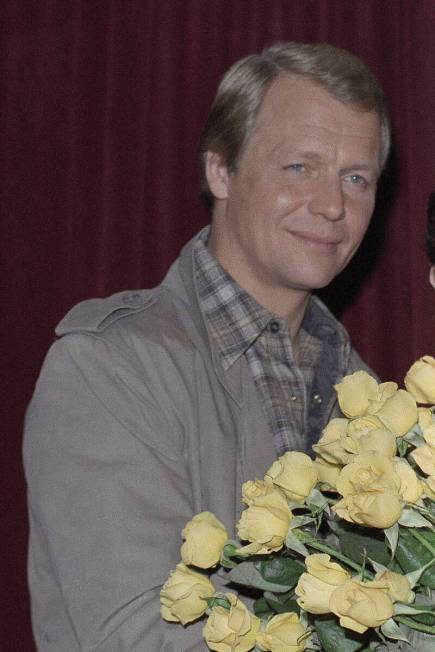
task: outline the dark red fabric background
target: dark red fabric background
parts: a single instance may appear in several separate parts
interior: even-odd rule
[[[97,0],[3,0],[1,5],[2,79],[0,138],[2,293],[1,341],[3,350],[1,511],[0,650],[32,652],[25,573],[27,534],[24,482],[21,467],[21,431],[24,411],[58,319],[78,300],[158,283],[183,244],[209,219],[197,201],[197,141],[220,76],[233,61],[277,40],[328,41],[361,55],[379,78],[389,99],[395,134],[394,155],[368,242],[349,271],[326,296],[345,323],[362,355],[384,379],[401,379],[405,370],[418,355],[434,352],[434,297],[427,283],[428,268],[423,247],[426,196],[435,188],[435,0]]]

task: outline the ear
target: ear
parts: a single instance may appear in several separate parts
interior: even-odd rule
[[[207,151],[206,156],[206,169],[205,167],[206,176],[210,190],[216,199],[227,199],[228,193],[228,173],[227,166],[223,163],[220,155],[211,151]]]
[[[430,283],[435,290],[435,265],[434,265],[430,267],[429,281]]]

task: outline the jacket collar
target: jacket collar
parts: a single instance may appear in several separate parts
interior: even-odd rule
[[[182,318],[189,334],[202,355],[211,359],[214,368],[219,381],[240,408],[243,402],[243,386],[242,377],[245,365],[248,372],[246,360],[244,365],[236,364],[225,370],[222,365],[218,349],[210,332],[198,298],[198,289],[194,271],[193,249],[198,237],[204,237],[205,231],[210,227],[206,227],[184,246],[178,258],[172,265],[161,285],[167,289],[186,305],[186,310],[182,312]]]

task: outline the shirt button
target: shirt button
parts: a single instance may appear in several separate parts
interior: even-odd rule
[[[290,401],[295,401],[297,400],[297,396],[293,394],[294,395],[291,395],[290,399],[292,400]]]
[[[319,394],[315,394],[313,397],[313,399],[316,403],[320,404],[322,403],[322,399],[320,395]]]
[[[272,322],[271,320],[269,327],[271,332],[274,334],[278,333],[280,330],[280,325],[278,321],[274,320]]]

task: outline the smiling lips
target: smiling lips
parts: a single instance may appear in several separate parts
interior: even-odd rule
[[[321,236],[317,234],[309,232],[301,231],[292,231],[294,230],[288,232],[297,239],[299,239],[311,244],[320,246],[321,247],[331,248],[337,245],[342,241],[342,237],[332,236]]]

